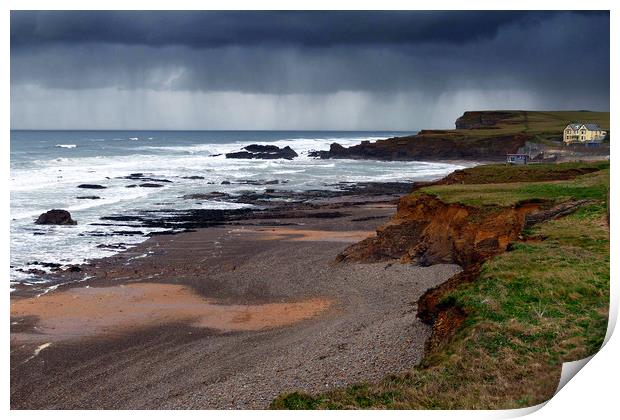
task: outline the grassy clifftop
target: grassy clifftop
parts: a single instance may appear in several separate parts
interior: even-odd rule
[[[563,130],[568,123],[580,122],[585,123],[596,123],[608,132],[610,116],[609,112],[577,111],[470,111],[464,113],[456,122],[457,132],[465,129],[472,135],[486,136],[494,132],[503,134],[516,133],[526,133],[538,136],[545,139],[561,139]]]
[[[523,200],[541,203],[548,207],[570,202],[581,203],[574,212],[526,227],[520,232],[520,237],[509,244],[506,252],[496,254],[465,270],[471,276],[455,276],[450,287],[440,287],[432,293],[435,307],[442,313],[434,318],[434,332],[441,328],[440,323],[450,324],[449,310],[456,308],[459,319],[447,327],[453,330],[434,340],[421,365],[376,383],[363,383],[313,396],[296,392],[280,396],[271,404],[271,408],[348,408],[479,409],[516,408],[538,404],[550,398],[557,387],[562,363],[586,357],[599,350],[606,332],[608,315],[610,260],[607,202],[609,182],[609,164],[569,164],[522,167],[483,166],[466,170],[457,183],[429,186],[415,192],[402,200],[416,203],[428,196],[468,209],[473,216],[516,209]],[[494,171],[498,182],[493,182]]]

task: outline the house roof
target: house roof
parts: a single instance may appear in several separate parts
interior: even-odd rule
[[[589,124],[584,124],[588,130],[594,131],[598,131],[602,130],[600,126],[598,124],[588,123]]]
[[[587,129],[591,131],[598,131],[602,130],[600,126],[598,124],[592,123],[585,123],[587,124],[579,123],[572,123],[567,125],[568,128],[569,126],[574,130],[579,130],[583,125]]]

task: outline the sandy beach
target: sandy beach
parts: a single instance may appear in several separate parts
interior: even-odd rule
[[[90,277],[87,281],[61,283],[57,289],[41,295],[16,294],[11,301],[11,406],[15,409],[59,408],[76,409],[108,408],[129,409],[166,408],[265,408],[275,396],[286,391],[316,392],[365,380],[375,380],[410,368],[420,361],[430,328],[416,318],[415,301],[424,291],[445,281],[461,268],[454,265],[438,265],[426,268],[399,264],[335,264],[335,257],[347,246],[369,236],[394,213],[396,194],[387,196],[332,198],[317,204],[302,214],[294,207],[280,219],[250,219],[176,235],[155,236],[131,250],[83,266],[81,274]],[[347,208],[342,217],[311,217],[333,207]]]

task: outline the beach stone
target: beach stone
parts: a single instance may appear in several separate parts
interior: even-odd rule
[[[163,185],[154,183],[143,183],[138,185],[141,187],[150,188],[156,188],[163,187]]]
[[[106,189],[107,187],[97,184],[81,184],[77,186],[79,187],[77,188],[90,189]]]
[[[100,199],[102,197],[91,195],[93,196],[79,196],[75,198],[80,199],[88,199],[92,200],[96,199]]]
[[[70,217],[72,216],[68,211],[60,209],[53,209],[40,215],[35,222],[35,224],[42,224],[65,225],[75,225],[78,223]]]

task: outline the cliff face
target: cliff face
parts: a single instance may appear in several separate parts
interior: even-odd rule
[[[387,224],[379,228],[376,235],[348,248],[339,256],[339,260],[373,262],[398,258],[403,262],[427,265],[442,263],[454,263],[465,266],[481,261],[491,256],[505,251],[509,243],[517,239],[526,222],[526,216],[539,209],[541,203],[524,203],[513,207],[503,208],[490,212],[460,204],[447,204],[431,195],[421,194],[412,194],[401,199],[395,217]]]
[[[475,129],[495,127],[499,125],[512,124],[519,124],[523,122],[525,118],[525,112],[517,111],[468,111],[458,118],[455,123],[456,129]]]
[[[453,263],[466,267],[478,264],[493,256],[506,251],[510,243],[518,240],[523,229],[545,221],[571,213],[588,201],[586,200],[570,200],[555,204],[539,199],[521,202],[511,206],[472,207],[459,203],[446,203],[432,195],[421,193],[413,193],[400,199],[395,216],[386,224],[378,228],[375,237],[370,237],[349,247],[337,257],[337,261],[376,262],[397,259],[404,263],[414,263],[422,265],[430,265],[442,263]]]

